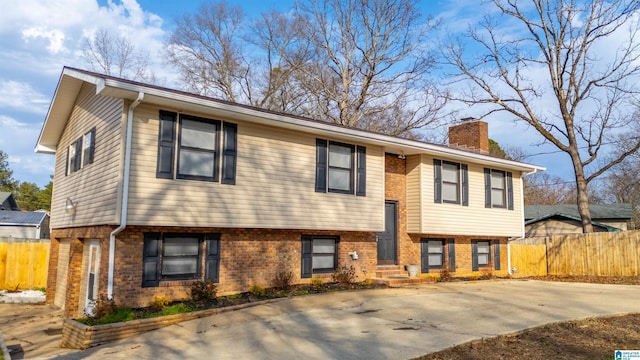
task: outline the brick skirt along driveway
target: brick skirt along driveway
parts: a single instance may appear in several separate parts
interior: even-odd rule
[[[230,359],[407,359],[473,340],[512,332],[553,322],[590,317],[635,312],[640,312],[640,286],[587,284],[513,280],[447,283],[422,285],[405,288],[336,293],[292,298],[283,301],[187,322],[87,350],[64,355],[63,358],[74,359],[96,358],[125,359],[205,358]]]

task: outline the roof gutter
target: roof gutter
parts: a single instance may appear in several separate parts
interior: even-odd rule
[[[108,299],[113,299],[113,289],[115,258],[115,245],[116,235],[126,228],[128,204],[129,180],[130,172],[131,150],[133,123],[133,113],[135,108],[141,103],[144,98],[144,92],[139,92],[136,100],[129,105],[127,116],[127,125],[125,147],[125,154],[123,182],[121,208],[120,215],[121,213],[120,225],[110,233],[109,252],[108,275],[108,282],[107,295]]]

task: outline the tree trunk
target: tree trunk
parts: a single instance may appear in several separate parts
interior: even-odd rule
[[[587,190],[587,183],[585,179],[583,165],[577,150],[572,148],[569,153],[573,164],[577,189],[577,201],[578,211],[580,215],[583,233],[589,233],[593,232],[593,228],[591,220]]]

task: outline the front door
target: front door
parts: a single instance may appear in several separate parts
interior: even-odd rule
[[[378,265],[393,265],[397,263],[397,202],[391,201],[387,201],[385,204],[385,231],[377,234],[377,241]]]

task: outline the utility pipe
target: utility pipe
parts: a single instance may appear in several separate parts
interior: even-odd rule
[[[144,97],[144,92],[139,92],[137,99],[129,105],[127,116],[127,125],[125,147],[125,157],[122,190],[121,212],[120,210],[121,217],[119,226],[110,233],[109,252],[108,282],[107,295],[108,299],[113,299],[113,285],[114,277],[115,255],[115,245],[116,235],[126,228],[128,203],[129,181],[131,154],[131,150],[133,123],[133,114],[134,110],[142,101]]]

